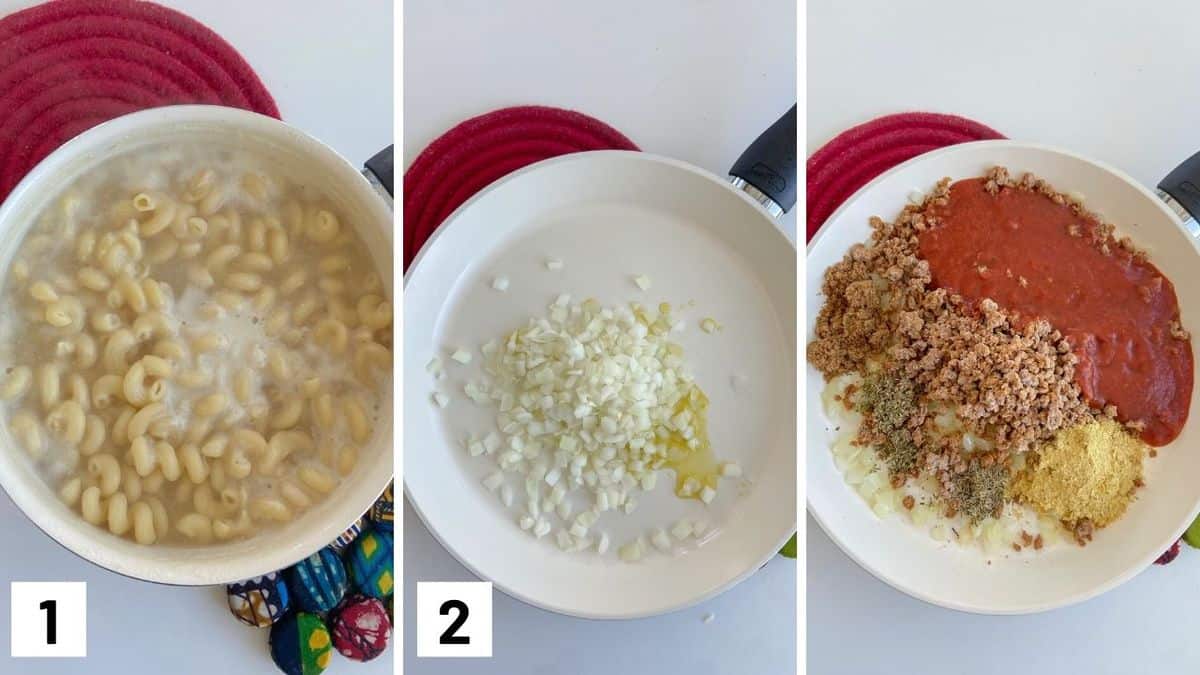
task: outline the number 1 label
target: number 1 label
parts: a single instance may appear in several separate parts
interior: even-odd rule
[[[57,601],[53,600],[47,600],[39,603],[39,608],[46,611],[46,644],[53,645],[57,643],[56,628],[56,613]]]
[[[86,657],[86,582],[11,582],[11,656],[15,658],[24,657]]]

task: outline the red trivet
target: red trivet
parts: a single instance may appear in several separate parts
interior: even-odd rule
[[[608,149],[639,150],[629,139],[608,125],[578,112],[542,106],[523,106],[502,109],[466,120],[443,134],[422,151],[403,176],[404,264],[406,268],[426,240],[447,216],[478,191],[506,174],[544,159],[574,152]]]
[[[1,201],[28,171],[59,145],[92,126],[129,112],[163,105],[189,103],[221,104],[251,110],[278,118],[277,105],[251,68],[229,44],[210,29],[182,13],[152,3],[133,0],[55,0],[0,19],[0,197]]]
[[[928,113],[904,113],[881,117],[844,131],[822,147],[807,160],[807,178],[806,193],[807,215],[806,240],[811,238],[830,215],[852,194],[872,179],[892,167],[916,156],[938,148],[970,141],[1005,138],[1001,134],[987,126],[959,116]]]

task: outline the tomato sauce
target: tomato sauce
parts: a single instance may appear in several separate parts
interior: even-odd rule
[[[1120,421],[1142,420],[1142,440],[1154,446],[1166,445],[1178,435],[1187,419],[1193,384],[1193,359],[1190,341],[1172,337],[1172,322],[1179,322],[1180,314],[1174,287],[1150,262],[1139,260],[1108,238],[1109,256],[1093,238],[1098,222],[1031,190],[1004,188],[995,196],[986,191],[984,178],[960,180],[951,186],[948,204],[929,210],[941,223],[919,235],[919,255],[930,263],[933,286],[946,288],[976,302],[987,297],[1018,316],[1018,326],[1042,317],[1066,336],[1079,360],[1074,377],[1087,401],[1095,407],[1116,404]]]

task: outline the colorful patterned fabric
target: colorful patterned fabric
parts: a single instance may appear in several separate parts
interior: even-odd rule
[[[394,493],[393,484],[389,482],[389,485],[371,508],[369,515],[377,530],[392,532],[394,524]]]
[[[393,541],[391,533],[372,530],[361,535],[351,548],[347,561],[347,565],[356,589],[365,595],[381,599],[391,595],[394,590]]]
[[[329,548],[325,548],[297,563],[288,570],[288,581],[295,600],[300,608],[309,612],[326,612],[332,610],[343,599],[348,586],[345,568],[337,553]]]
[[[370,661],[385,651],[391,636],[391,622],[384,606],[378,599],[364,596],[354,596],[346,601],[337,611],[331,623],[331,631],[334,648],[345,657],[357,661]]]
[[[272,627],[269,642],[272,660],[280,670],[288,675],[319,675],[327,668],[332,657],[332,640],[328,630],[320,618],[313,614],[301,612],[287,616]]]
[[[254,627],[267,627],[276,622],[286,614],[290,606],[290,595],[283,576],[278,571],[266,575],[227,585],[227,599],[231,612],[242,622]]]
[[[368,526],[367,520],[364,516],[351,525],[328,546],[339,553],[344,552]]]

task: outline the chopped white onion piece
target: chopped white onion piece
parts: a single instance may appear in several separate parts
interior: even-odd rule
[[[680,490],[680,496],[685,497],[694,497],[701,487],[700,483],[693,477],[688,477],[684,482]]]
[[[667,453],[669,437],[681,438],[698,448],[701,422],[680,405],[695,384],[682,359],[679,346],[669,341],[672,330],[681,330],[684,325],[664,312],[657,318],[640,304],[604,307],[591,298],[575,304],[568,294],[557,295],[543,317],[531,319],[525,327],[480,346],[482,379],[463,383],[463,391],[472,401],[493,411],[495,428],[481,438],[469,438],[463,442],[470,456],[492,455],[501,472],[514,471],[524,483],[525,512],[517,523],[540,539],[556,530],[554,538],[563,551],[609,550],[608,534],[587,535],[603,511],[634,512],[640,492],[653,490]],[[674,541],[701,535],[707,527],[684,519],[667,529],[665,525],[621,547],[622,559],[639,560],[652,546],[671,553]],[[717,491],[692,477],[686,480],[680,493],[711,503]],[[519,484],[508,485],[500,478],[488,488],[498,492],[502,502],[510,506]],[[456,348],[449,358],[465,366],[472,361],[472,354]],[[583,497],[591,504],[574,516],[573,500]],[[740,466],[722,465],[723,476],[740,475]],[[649,289],[650,279],[638,276],[639,288]],[[570,496],[583,488],[587,495]]]
[[[934,516],[933,510],[929,506],[922,504],[917,504],[910,512],[910,517],[915,525],[920,526],[926,525]]]
[[[498,471],[489,475],[483,479],[483,485],[490,491],[494,491],[503,484],[504,480],[503,472]]]
[[[501,276],[502,277],[497,277],[493,280],[491,285],[493,289],[501,292],[505,292],[509,287],[509,282],[508,278]]]
[[[634,277],[633,282],[643,291],[647,291],[651,286],[651,280],[647,277],[643,275],[639,275]]]
[[[671,553],[672,549],[672,541],[665,531],[661,528],[656,528],[651,535],[651,541],[655,547],[664,553]]]
[[[551,491],[551,497],[556,504],[561,503],[564,499],[566,495],[566,487],[562,484],[557,484]]]
[[[435,356],[426,364],[426,369],[428,373],[435,374],[441,371],[443,367],[440,357]]]
[[[448,405],[449,397],[445,394],[440,392],[436,392],[432,394],[432,398],[435,404],[440,408],[444,408]]]
[[[490,431],[483,440],[484,447],[487,454],[492,454],[501,447],[501,441],[499,435],[494,431]]]
[[[618,550],[618,554],[621,560],[625,562],[635,562],[641,559],[643,553],[642,540],[636,539],[621,546]]]
[[[561,260],[554,258],[548,258],[545,263],[547,270],[553,271],[557,271],[563,269],[563,263]]]
[[[720,470],[722,476],[732,478],[742,476],[742,470],[739,464],[735,462],[727,462],[722,464]]]
[[[671,534],[677,539],[681,540],[685,539],[693,533],[693,527],[691,521],[685,518],[677,521],[671,530]]]
[[[574,541],[569,533],[566,530],[560,529],[556,531],[556,542],[560,550],[567,551],[574,547]]]

